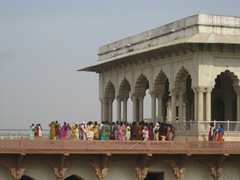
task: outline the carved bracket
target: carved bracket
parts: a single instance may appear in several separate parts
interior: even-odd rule
[[[107,155],[103,155],[105,156],[100,157],[100,159],[93,160],[86,162],[89,164],[95,169],[97,178],[100,180],[106,179],[104,178],[106,177],[109,167],[109,160],[111,155],[109,154]]]
[[[148,169],[150,168],[144,167],[137,167],[139,168],[135,168],[136,173],[139,180],[144,180],[148,172]]]
[[[182,156],[179,157],[181,158],[175,159],[163,160],[163,162],[167,164],[172,168],[174,175],[175,176],[177,180],[181,180],[185,174],[186,166],[188,162],[189,158],[189,156],[182,155]]]
[[[25,169],[26,168],[11,168],[9,169],[14,180],[20,180],[24,173]]]
[[[66,173],[67,169],[68,168],[52,168],[54,169],[54,173],[56,177],[58,180],[62,180],[64,177]]]

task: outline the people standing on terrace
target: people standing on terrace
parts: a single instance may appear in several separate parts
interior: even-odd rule
[[[138,124],[137,126],[137,122],[130,123],[126,121],[117,122],[110,125],[107,121],[102,123],[100,127],[96,120],[95,122],[89,121],[85,126],[85,121],[79,124],[75,122],[71,128],[69,123],[64,122],[62,127],[58,121],[53,121],[49,124],[50,132],[49,139],[56,139],[89,140],[100,140],[98,139],[107,140],[147,140],[156,140],[156,141],[170,140],[170,141],[174,139],[174,129],[171,124],[163,123],[155,123],[155,127],[153,122],[148,123],[143,121]],[[37,137],[41,136],[41,132],[40,123],[35,126],[34,132]],[[145,126],[142,131],[140,133],[140,129]],[[141,134],[141,138],[139,137]],[[40,138],[35,138],[38,139]]]
[[[71,131],[72,129],[72,138],[70,139],[75,140],[79,139],[78,138],[78,135],[76,134],[76,130],[78,127],[77,123],[75,122],[72,126]]]
[[[35,138],[37,139],[39,136],[39,128],[38,124],[36,124],[35,129]]]
[[[148,134],[148,127],[145,125],[143,128],[142,133],[144,142],[145,141],[147,141],[149,137]]]
[[[137,140],[138,132],[137,123],[135,122],[133,122],[131,126],[131,139],[133,140]]]
[[[49,123],[50,130],[49,139],[52,140],[54,139],[55,135],[55,122],[53,121],[51,121],[50,125]]]
[[[148,133],[149,139],[150,140],[154,140],[153,126],[153,125],[152,121],[151,123],[149,123]]]
[[[156,124],[153,130],[154,134],[154,140],[159,141],[159,132],[160,130],[159,123],[156,123]]]
[[[173,141],[174,140],[174,136],[175,134],[173,129],[171,125],[168,125],[167,130],[166,139],[169,141]]]
[[[131,132],[130,123],[127,123],[125,136],[126,140],[130,140],[131,136]]]
[[[137,126],[138,132],[137,140],[143,140],[142,129],[143,131],[143,122],[139,122]]]
[[[223,125],[221,124],[220,123],[218,130],[218,141],[223,141],[224,131]]]
[[[107,121],[104,121],[102,126],[101,127],[100,133],[101,135],[101,140],[108,140],[110,135],[110,127]]]
[[[61,128],[62,134],[62,139],[66,139],[67,135],[67,126],[66,122],[64,122]]]
[[[72,135],[71,131],[71,127],[69,123],[68,122],[66,126],[67,130],[67,135],[66,139],[71,139],[71,133]]]
[[[95,121],[94,124],[94,140],[99,140],[100,138],[100,129],[97,121]]]
[[[125,136],[126,130],[125,124],[121,121],[118,129],[118,136],[119,140],[125,140]]]
[[[113,125],[112,130],[113,128],[114,138],[116,140],[118,140],[118,131],[119,125],[119,121],[115,121],[117,122]]]
[[[55,139],[60,139],[58,140],[62,139],[62,133],[60,123],[59,125],[58,121],[56,121],[55,126]]]
[[[92,121],[89,121],[87,124],[87,136],[88,140],[93,140],[94,136],[94,126]]]
[[[215,140],[215,136],[216,134],[215,133],[216,129],[214,127],[214,123],[212,122],[211,121],[210,125],[208,139],[208,141],[214,141]]]
[[[38,138],[41,139],[42,139],[42,135],[43,135],[42,131],[42,127],[41,124],[38,124]]]
[[[35,135],[35,130],[34,123],[32,123],[32,125],[30,127],[30,139],[33,140]]]

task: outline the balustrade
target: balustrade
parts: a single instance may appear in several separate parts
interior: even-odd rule
[[[189,154],[240,154],[240,141],[225,141],[221,142],[197,141],[137,141],[128,141],[108,140],[106,141],[98,140],[48,140],[44,139],[40,140],[16,139],[0,139],[0,154]]]

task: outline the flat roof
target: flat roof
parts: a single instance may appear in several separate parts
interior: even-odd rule
[[[99,58],[97,62],[91,65],[81,69],[78,71],[91,71],[96,72],[96,68],[98,68],[104,64],[115,61],[125,57],[134,55],[139,54],[161,48],[175,45],[180,44],[192,43],[221,44],[240,44],[240,17],[228,16],[216,15],[202,14],[198,14],[158,27],[154,29],[131,36],[123,39],[100,47],[99,50]]]

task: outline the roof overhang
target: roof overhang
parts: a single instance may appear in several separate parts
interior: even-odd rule
[[[240,40],[240,36],[222,35],[200,33],[193,36],[175,40],[176,41],[171,41],[167,43],[139,50],[137,50],[104,60],[99,61],[96,63],[86,67],[78,70],[79,71],[87,71],[99,73],[103,72],[106,69],[108,69],[114,66],[124,65],[136,63],[136,61],[153,58],[154,59],[169,57],[174,56],[178,56],[181,52],[181,54],[185,54],[189,52],[191,53],[199,51],[210,51],[208,52],[217,51],[222,51],[220,52],[226,51],[236,53],[234,52],[239,52]]]

